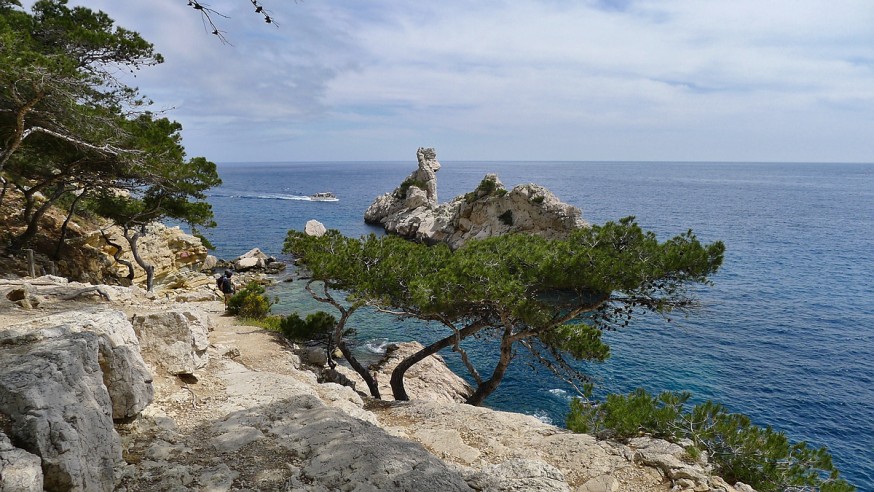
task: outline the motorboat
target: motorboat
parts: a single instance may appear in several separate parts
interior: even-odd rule
[[[338,199],[333,192],[321,192],[310,195],[309,197],[311,201],[338,201]]]

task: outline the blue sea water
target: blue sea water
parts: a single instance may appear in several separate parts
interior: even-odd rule
[[[546,162],[444,162],[437,178],[441,202],[473,189],[487,172],[496,172],[505,185],[533,182],[546,186],[561,199],[582,209],[585,220],[596,224],[630,215],[664,239],[692,228],[702,241],[724,240],[727,247],[725,261],[712,286],[699,289],[703,307],[688,318],[668,323],[657,317],[638,318],[625,330],[605,334],[613,353],[607,363],[585,365],[602,392],[627,392],[641,385],[650,391],[690,390],[697,400],[714,399],[762,424],[786,431],[790,438],[829,448],[844,476],[861,490],[874,490],[874,204],[874,164],[673,163]],[[224,184],[210,195],[219,226],[207,234],[221,258],[233,258],[255,246],[279,257],[287,229],[302,229],[307,220],[316,219],[353,237],[381,230],[363,224],[362,213],[376,196],[392,190],[416,167],[414,162],[247,163],[219,165]],[[486,401],[492,408],[524,412],[562,426],[572,391],[546,371],[515,362],[500,389]],[[386,342],[436,337],[434,328],[367,311],[355,320],[361,354],[378,353]],[[301,282],[279,283],[270,293],[280,298],[274,312],[310,311],[324,308],[307,297]],[[319,191],[334,191],[339,202],[311,202],[305,196]],[[449,353],[447,362],[460,374],[465,371]]]

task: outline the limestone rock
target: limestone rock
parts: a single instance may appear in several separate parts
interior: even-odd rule
[[[562,202],[544,187],[534,184],[521,184],[508,191],[495,174],[488,174],[474,192],[458,197],[447,203],[437,204],[435,171],[440,167],[427,164],[437,160],[422,156],[420,148],[419,168],[393,192],[377,198],[366,211],[364,217],[367,223],[382,225],[387,232],[430,244],[444,242],[455,250],[469,240],[511,233],[523,233],[540,235],[549,238],[563,238],[572,231],[587,226],[578,208]]]
[[[431,490],[450,491],[471,491],[462,476],[417,444],[388,434],[378,427],[358,419],[352,418],[337,409],[324,406],[316,397],[299,396],[287,399],[278,404],[258,409],[265,431],[279,440],[285,448],[305,460],[299,475],[330,490],[370,490],[393,491]]]
[[[365,212],[364,216],[366,223],[383,223],[386,217],[392,216],[407,210],[422,208],[431,209],[438,204],[436,173],[441,167],[436,158],[436,151],[432,148],[418,148],[417,153],[418,167],[404,181],[400,186],[393,191],[377,198]]]
[[[0,431],[0,492],[43,492],[43,477],[40,458],[24,450],[14,447],[6,435]]]
[[[645,437],[630,439],[627,445],[634,450],[634,461],[658,468],[669,478],[675,481],[683,481],[689,484],[688,488],[694,488],[698,490],[699,486],[705,486],[708,482],[710,470],[697,463],[690,463],[686,456],[686,452],[684,448],[676,444],[664,440]]]
[[[268,273],[277,273],[287,268],[284,263],[277,261],[275,257],[267,255],[258,248],[254,248],[232,261],[233,268],[239,272],[260,271]]]
[[[542,461],[519,458],[515,458],[496,465],[487,466],[468,479],[468,483],[475,489],[485,492],[518,492],[533,491],[570,492],[570,487],[566,484],[564,475],[560,470]]]
[[[575,487],[587,483],[591,492],[636,491],[667,491],[662,474],[655,468],[635,465],[626,454],[622,446],[598,440],[589,435],[573,433],[542,422],[530,416],[453,403],[440,403],[421,400],[392,405],[387,411],[388,416],[404,423],[406,431],[397,430],[419,440],[429,449],[432,445],[424,439],[428,432],[440,433],[450,429],[456,431],[464,444],[477,449],[481,456],[473,462],[467,462],[468,456],[461,459],[448,452],[443,459],[465,466],[483,467],[502,463],[519,458],[547,463],[562,473],[564,482]],[[528,478],[558,477],[544,472],[541,476],[532,474]],[[615,478],[615,483],[601,479],[605,475]],[[610,486],[606,490],[597,485]],[[471,482],[475,488],[478,482]],[[499,488],[487,490],[505,490]]]
[[[324,348],[318,347],[304,347],[300,353],[302,363],[303,362],[318,367],[324,367],[327,363],[327,355]]]
[[[409,369],[405,374],[405,388],[410,398],[441,402],[464,402],[473,392],[471,386],[463,379],[448,369],[439,353],[426,358]],[[377,380],[380,388],[380,394],[385,398],[391,398],[392,393],[390,385],[391,373],[400,361],[422,349],[423,345],[418,342],[406,342],[388,345],[383,359],[374,367],[378,374]]]
[[[171,374],[190,374],[206,365],[208,358],[208,345],[209,320],[206,314],[196,308],[188,309],[184,308],[134,316],[132,322],[135,331],[141,342],[143,356]]]
[[[66,490],[111,491],[114,485],[114,468],[121,460],[121,445],[113,425],[110,396],[103,382],[99,362],[99,337],[92,333],[67,333],[33,342],[25,340],[18,343],[8,339],[0,349],[0,413],[11,418],[10,432],[15,441],[24,445],[25,450],[41,457],[45,488],[49,490]]]
[[[6,295],[6,298],[21,307],[27,310],[33,309],[39,306],[40,300],[31,290],[27,284],[22,287],[10,290]]]
[[[33,341],[50,338],[59,334],[89,332],[98,335],[99,349],[99,359],[103,380],[112,401],[112,415],[116,420],[135,416],[145,408],[153,399],[152,377],[140,353],[140,344],[132,326],[122,311],[92,307],[88,309],[69,311],[30,320],[8,326],[5,331],[0,332],[0,340],[16,337]]]
[[[448,459],[468,465],[475,463],[480,458],[481,454],[477,449],[464,443],[460,433],[457,430],[449,429],[438,430],[434,429],[421,429],[414,432],[413,437],[431,451],[435,455],[444,459]]]
[[[320,237],[324,235],[327,231],[326,227],[320,222],[316,220],[309,220],[305,225],[304,231],[307,235],[311,236]]]
[[[216,256],[212,255],[207,255],[200,267],[200,272],[209,272],[211,273],[213,269],[217,266],[218,260]]]
[[[178,272],[199,272],[208,255],[208,251],[199,238],[184,232],[178,227],[168,227],[159,223],[153,223],[146,228],[146,233],[138,241],[138,252],[146,263],[154,266],[154,279],[156,290],[161,290],[160,286],[164,284],[167,278]],[[79,265],[69,264],[65,267],[73,277],[94,280],[103,280],[110,277],[125,278],[128,273],[127,267],[115,261],[113,257],[118,248],[108,244],[98,230],[84,238],[83,248],[97,253],[97,255],[84,255]],[[121,246],[122,251],[121,258],[128,261],[134,261],[127,241],[124,237],[120,228],[113,226],[105,230],[112,243]],[[134,266],[134,283],[145,286],[146,272],[138,266]]]

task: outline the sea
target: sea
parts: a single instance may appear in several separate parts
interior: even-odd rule
[[[607,362],[579,364],[597,385],[596,394],[626,393],[640,386],[654,393],[667,390],[692,392],[695,403],[708,399],[723,403],[730,411],[748,414],[758,425],[769,425],[811,445],[828,447],[843,477],[865,492],[874,490],[874,164],[666,162],[443,162],[437,177],[440,202],[473,190],[487,173],[496,173],[507,187],[531,182],[546,186],[563,201],[581,208],[583,218],[594,225],[634,215],[642,226],[665,239],[692,229],[703,242],[725,241],[725,262],[711,284],[697,289],[702,306],[687,317],[668,322],[657,316],[638,317],[625,329],[604,334],[613,354]],[[411,162],[327,162],[227,163],[218,165],[223,184],[208,194],[219,226],[206,232],[219,258],[231,259],[255,247],[286,261],[281,248],[288,229],[301,230],[311,218],[352,237],[383,232],[363,222],[363,212],[376,196],[392,191],[417,165]],[[516,359],[499,389],[485,403],[492,408],[529,414],[562,427],[574,390],[545,370]],[[367,310],[353,317],[356,351],[363,360],[376,360],[388,343],[416,339],[426,343],[443,335],[439,328]],[[293,267],[281,275],[267,293],[276,300],[273,313],[310,312],[328,308],[310,299]],[[471,349],[477,364],[492,364],[493,347],[482,345]],[[310,201],[308,195],[328,191],[337,194],[338,202]],[[444,354],[449,366],[462,376],[467,373],[452,352]]]

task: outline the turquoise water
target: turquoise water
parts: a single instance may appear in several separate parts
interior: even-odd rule
[[[562,200],[582,208],[585,219],[596,224],[630,215],[664,239],[692,228],[703,241],[723,240],[727,247],[725,263],[712,286],[699,290],[703,307],[691,317],[668,324],[658,318],[638,318],[625,330],[606,334],[614,355],[606,363],[583,366],[605,392],[626,392],[640,385],[651,391],[690,390],[699,399],[709,398],[726,403],[731,410],[748,414],[759,424],[770,424],[797,439],[829,447],[845,477],[862,490],[874,490],[874,286],[874,164],[844,164],[479,162],[444,162],[437,180],[441,202],[473,189],[487,172],[496,172],[507,187],[530,181],[546,186]],[[391,191],[410,173],[416,163],[356,162],[342,163],[225,164],[218,169],[225,183],[210,196],[220,226],[208,234],[221,258],[232,258],[256,246],[278,257],[288,228],[302,229],[306,221],[313,218],[352,237],[380,230],[363,224],[362,213],[376,195]],[[500,389],[486,401],[490,407],[528,413],[561,426],[571,392],[550,374],[516,360]],[[361,355],[375,354],[387,342],[417,338],[426,341],[436,336],[436,329],[372,312],[355,317]],[[279,283],[270,294],[280,297],[275,312],[322,309],[302,292],[303,282]],[[319,191],[335,191],[340,202],[310,202],[303,197]],[[446,355],[452,368],[463,374],[457,360]],[[487,350],[474,354],[487,363]]]

